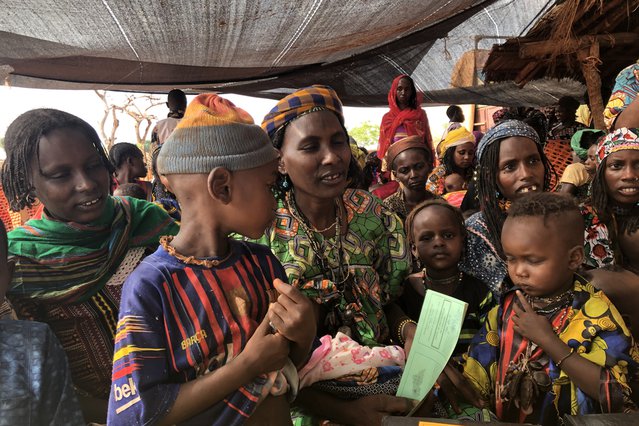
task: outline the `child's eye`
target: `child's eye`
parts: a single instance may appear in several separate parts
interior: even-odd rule
[[[453,233],[446,233],[443,235],[444,239],[448,239],[449,240],[454,238],[455,236],[455,234]]]

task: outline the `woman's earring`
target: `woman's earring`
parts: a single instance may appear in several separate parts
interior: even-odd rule
[[[284,190],[288,190],[290,187],[291,186],[289,180],[288,175],[283,175],[282,187]]]
[[[501,194],[499,190],[496,190],[496,198],[501,198],[502,195]]]

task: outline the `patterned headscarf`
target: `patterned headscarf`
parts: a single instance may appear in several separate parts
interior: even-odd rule
[[[437,153],[439,158],[442,159],[445,153],[448,148],[454,147],[465,144],[470,142],[475,144],[475,136],[462,126],[460,127],[449,131],[443,141],[441,141],[437,147]]]
[[[480,162],[483,154],[488,146],[497,141],[511,137],[525,137],[532,140],[539,145],[541,144],[539,136],[533,128],[524,122],[517,120],[506,120],[501,122],[488,131],[481,140],[478,145],[476,155],[479,162]]]
[[[314,85],[296,91],[280,100],[276,105],[264,118],[261,126],[268,134],[271,139],[279,129],[308,112],[312,110],[329,110],[335,113],[343,126],[344,118],[342,108],[342,103],[337,94],[330,86]]]
[[[597,148],[597,165],[601,164],[605,159],[608,156],[612,153],[624,150],[639,150],[639,129],[635,128],[620,128],[609,134],[600,141]]]
[[[581,140],[585,133],[595,133],[597,138],[606,135],[603,131],[596,129],[583,129],[578,131],[572,136],[570,144],[572,149],[581,160],[585,161],[588,157],[588,150],[583,148],[581,145]]]

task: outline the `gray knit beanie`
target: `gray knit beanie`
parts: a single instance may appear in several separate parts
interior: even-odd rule
[[[231,102],[214,94],[200,94],[188,106],[184,116],[176,128],[164,143],[157,159],[157,172],[162,175],[177,174],[208,174],[214,167],[224,167],[230,170],[241,170],[259,167],[278,158],[278,152],[272,145],[266,132],[259,126],[254,124],[252,117],[245,111],[237,107]]]

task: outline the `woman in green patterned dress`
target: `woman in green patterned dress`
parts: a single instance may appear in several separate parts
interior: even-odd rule
[[[410,257],[401,220],[366,190],[347,189],[353,168],[348,136],[344,127],[341,102],[333,90],[325,86],[312,86],[298,91],[281,100],[267,115],[262,124],[281,154],[279,170],[281,178],[278,184],[278,207],[274,222],[260,242],[269,245],[284,266],[290,282],[317,304],[318,335],[344,333],[362,345],[373,346],[388,344],[392,338],[402,344],[411,343],[415,325],[407,320],[393,302],[401,293],[403,280],[409,271]],[[383,415],[404,412],[407,407],[406,400],[385,394],[381,381],[375,394],[348,401],[312,387],[302,390],[296,402],[308,413],[343,424],[379,424]],[[297,424],[314,424],[308,417],[295,419]]]

